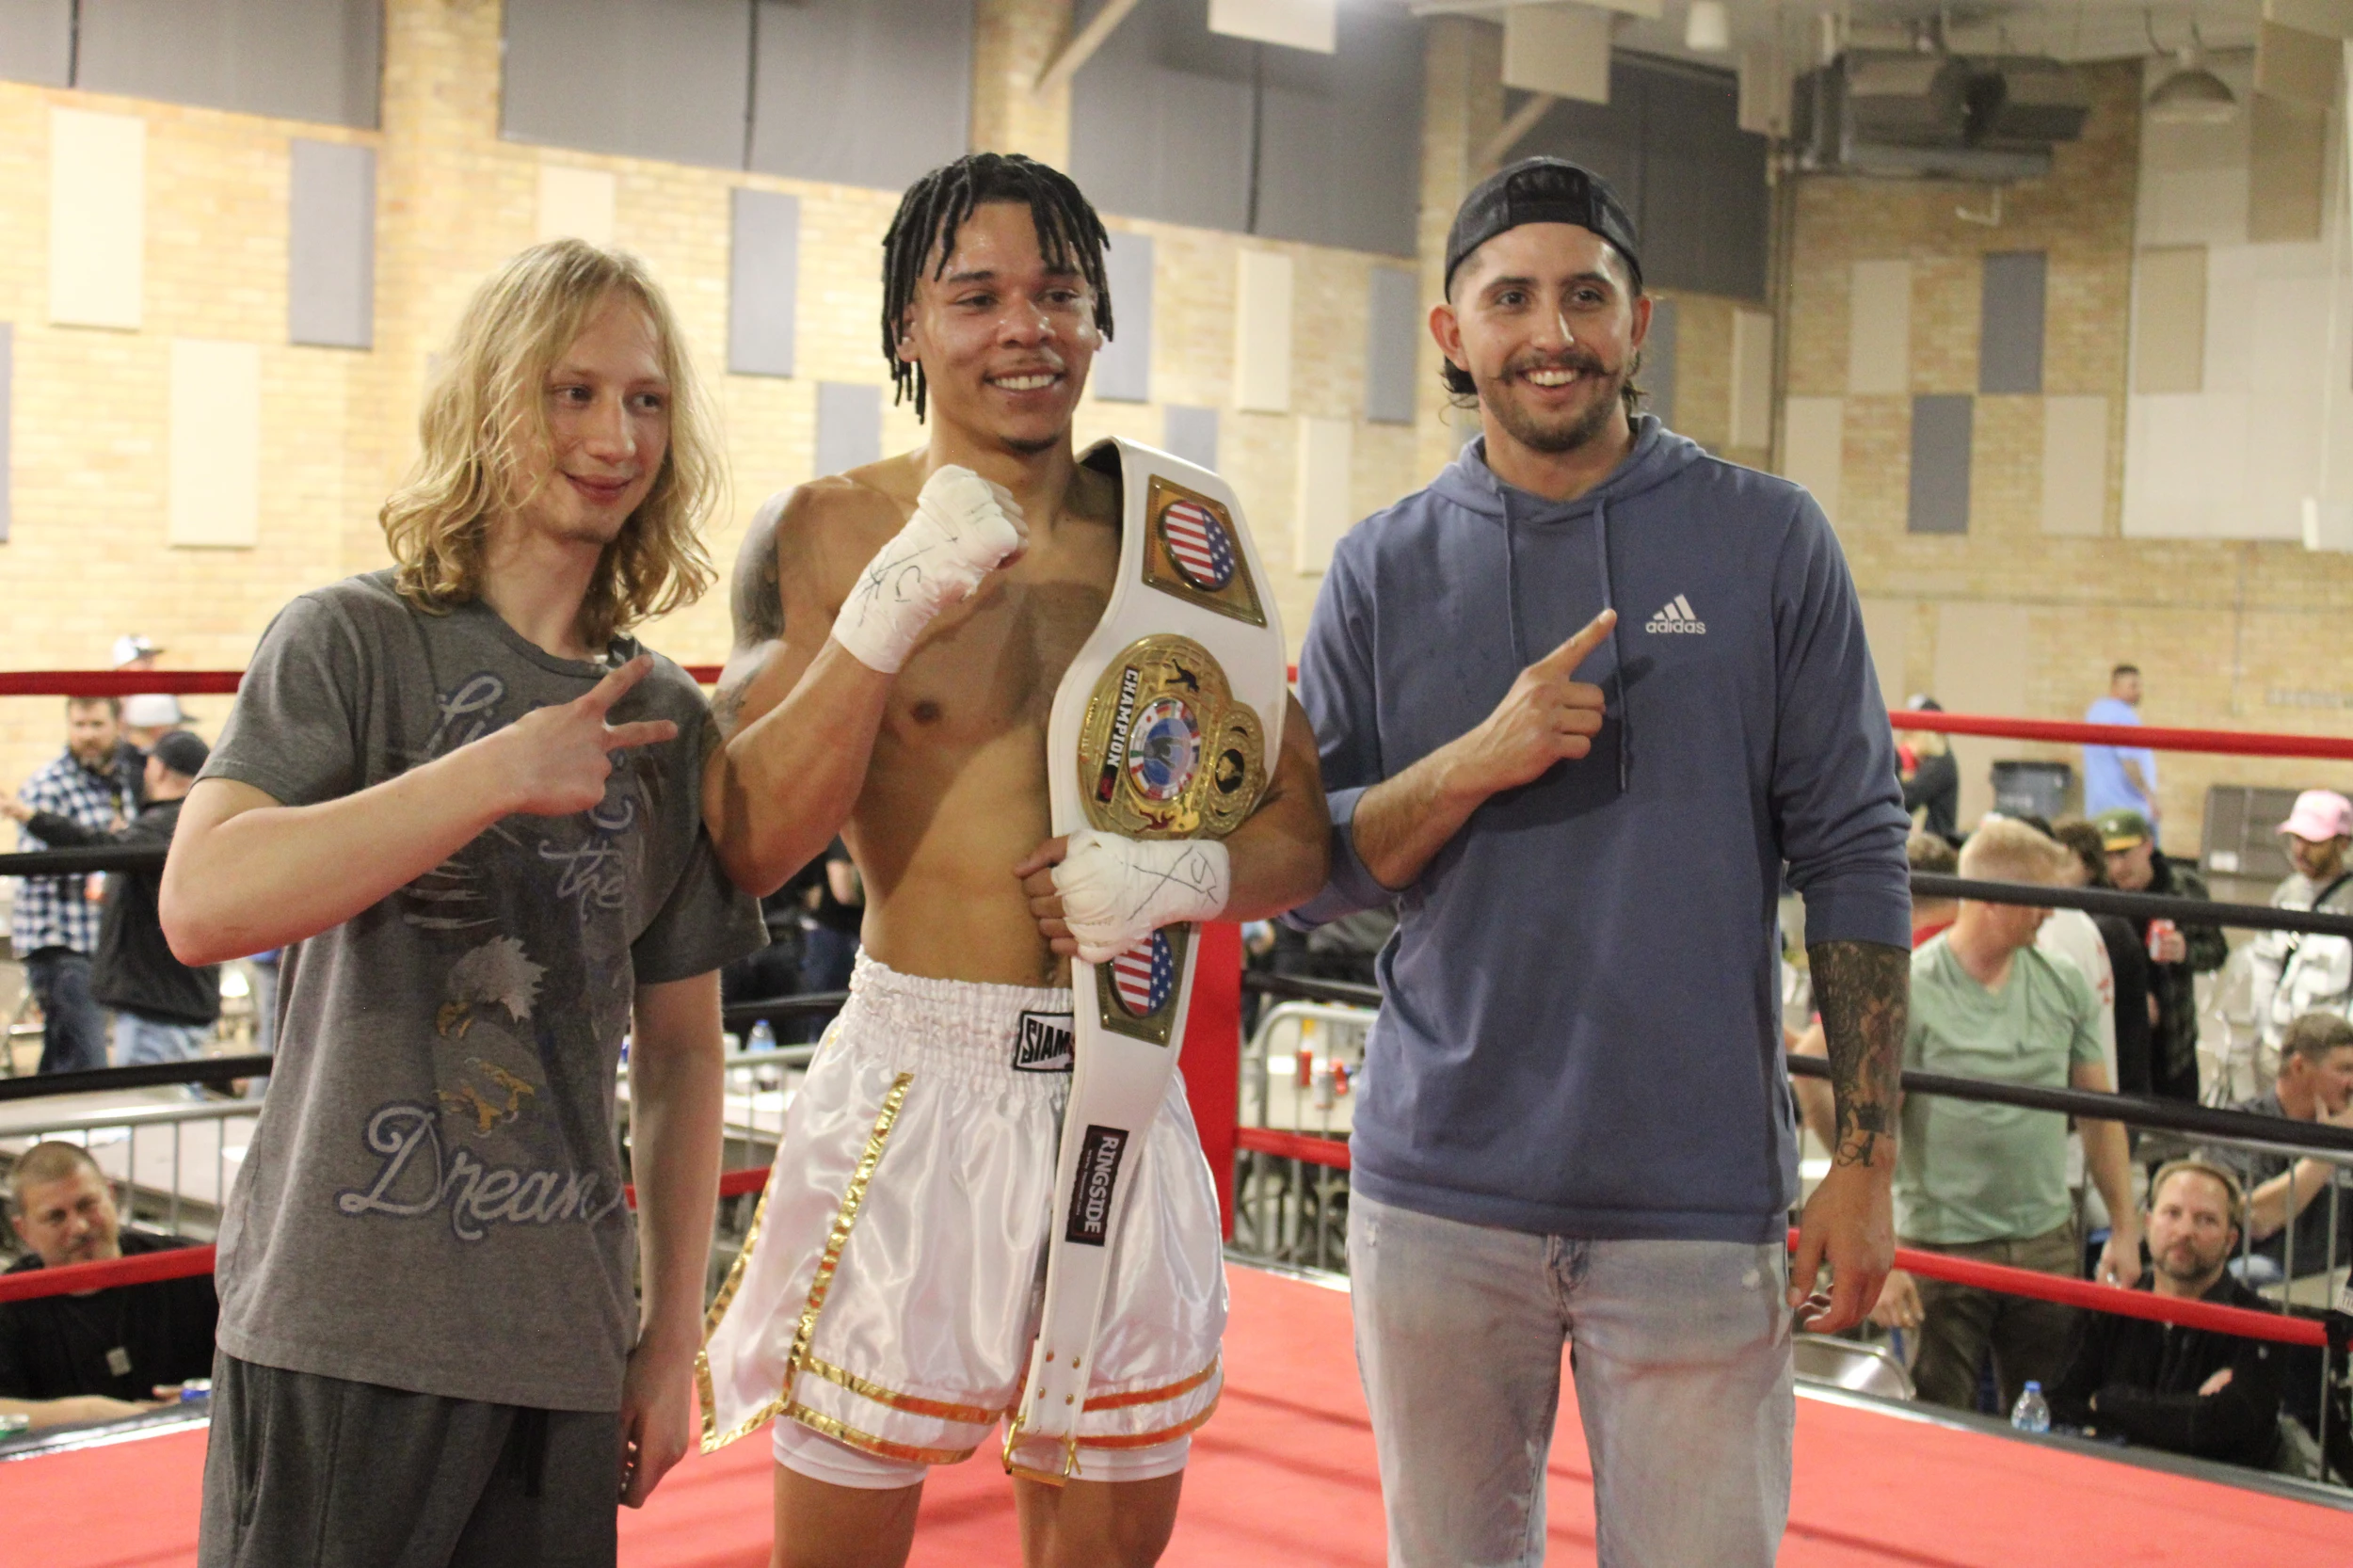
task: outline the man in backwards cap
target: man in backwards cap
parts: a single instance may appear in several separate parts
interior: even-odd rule
[[[1869,1309],[1890,1263],[1897,1072],[1908,1001],[1907,823],[1853,585],[1819,507],[1796,485],[1717,460],[1642,413],[1632,380],[1650,317],[1632,222],[1604,182],[1558,159],[1528,159],[1473,190],[1449,235],[1446,297],[1430,312],[1449,390],[1478,411],[1482,433],[1432,486],[1355,527],[1337,549],[1301,656],[1301,694],[1318,733],[1334,824],[1331,882],[1293,918],[1311,924],[1399,900],[1401,924],[1378,963],[1386,993],[1354,1122],[1349,1244],[1360,1363],[1376,1430],[1393,1564],[1536,1562],[1543,1555],[1545,1478],[1566,1336],[1594,1470],[1600,1562],[1608,1565],[1770,1564],[1786,1517],[1792,1427],[1791,1328],[1847,1328]],[[1800,1188],[1778,1013],[1776,905],[1784,864],[1806,903],[1812,972],[1833,1071],[1837,1144],[1791,1262],[1783,1231]],[[1825,1259],[1836,1272],[1830,1300],[1809,1299]]]

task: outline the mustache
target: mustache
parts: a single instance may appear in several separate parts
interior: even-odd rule
[[[1515,378],[1542,371],[1565,370],[1594,376],[1606,376],[1616,373],[1597,356],[1588,350],[1573,349],[1564,353],[1533,354],[1507,362],[1504,373],[1506,379]]]

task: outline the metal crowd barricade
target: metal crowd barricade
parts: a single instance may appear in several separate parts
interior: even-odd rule
[[[1241,1054],[1239,1126],[1323,1140],[1346,1136],[1373,1010],[1363,1005],[1290,999],[1266,1009]],[[1237,1161],[1233,1256],[1255,1262],[1331,1272],[1345,1271],[1346,1173],[1304,1160],[1245,1147]]]

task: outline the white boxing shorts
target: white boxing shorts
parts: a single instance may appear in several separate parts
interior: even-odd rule
[[[698,1367],[706,1452],[780,1416],[775,1442],[779,1463],[820,1480],[868,1488],[914,1485],[927,1466],[968,1459],[1017,1405],[1041,1308],[1061,1120],[1069,1086],[1071,991],[913,978],[860,956],[846,1006],[828,1032],[788,1112],[782,1144],[744,1251],[712,1305]],[[1178,1076],[1174,1075],[1159,1114],[1130,1158],[1131,1195],[1111,1241],[1112,1267],[1080,1433],[1078,1480],[1120,1481],[1175,1473],[1222,1390],[1219,1352],[1227,1308],[1217,1199]]]

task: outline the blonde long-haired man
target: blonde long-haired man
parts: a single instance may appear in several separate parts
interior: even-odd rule
[[[660,290],[635,260],[567,240],[524,251],[475,293],[424,409],[419,465],[381,515],[397,566],[302,595],[264,634],[226,729],[186,804],[164,878],[160,913],[176,952],[197,964],[286,945],[274,1082],[221,1225],[219,1345],[200,1557],[207,1568],[306,1560],[342,1565],[613,1561],[616,1501],[640,1504],[691,1436],[691,1383],[719,1153],[719,968],[760,942],[757,911],[721,874],[696,813],[708,712],[690,678],[626,635],[631,625],[695,598],[712,577],[695,533],[714,491],[715,463],[678,329]],[[616,1135],[613,1085],[625,1034],[631,1039],[635,1258]]]

